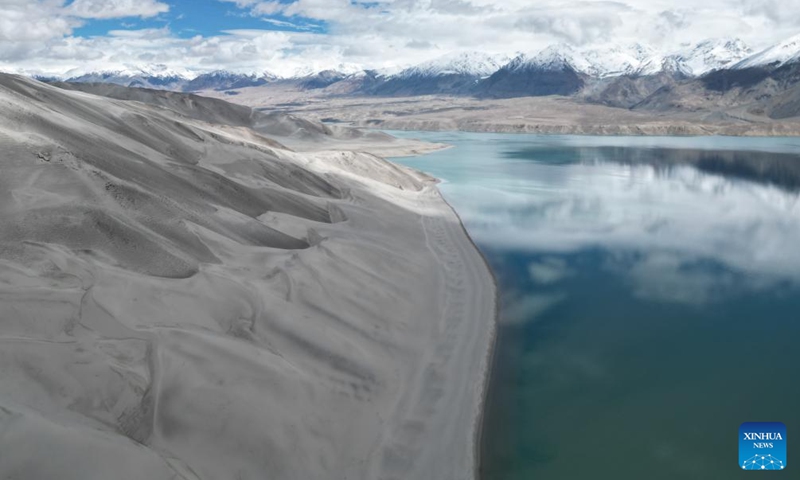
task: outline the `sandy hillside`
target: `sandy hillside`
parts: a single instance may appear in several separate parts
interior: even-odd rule
[[[47,479],[464,479],[474,476],[475,434],[494,319],[494,288],[490,272],[429,179],[364,152],[325,150],[325,138],[298,143],[296,133],[263,125],[252,131],[249,117],[238,123],[223,119],[236,113],[223,109],[213,115],[196,113],[209,105],[184,106],[115,99],[48,86],[19,77],[0,75],[0,444],[0,478]],[[303,143],[309,152],[297,153],[281,145]],[[334,132],[330,146],[344,146],[343,133]]]
[[[336,149],[354,151],[363,151],[384,156],[403,156],[425,153],[444,147],[440,145],[392,137],[379,131],[358,129],[322,123],[278,110],[261,111],[252,109],[248,106],[234,104],[224,100],[202,96],[158,90],[121,87],[113,84],[57,83],[60,88],[76,90],[121,100],[131,100],[169,109],[189,118],[217,124],[247,127],[268,138],[277,140],[295,150],[327,150]]]

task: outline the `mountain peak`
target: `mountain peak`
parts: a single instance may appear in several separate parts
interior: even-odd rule
[[[596,77],[605,77],[635,74],[642,64],[645,61],[653,56],[655,52],[651,47],[638,43],[631,43],[633,44],[621,45],[615,44],[602,48],[587,50],[583,52],[583,56],[587,60],[588,64],[585,70],[586,73]]]
[[[404,78],[418,76],[433,77],[452,74],[485,77],[490,75],[496,71],[506,62],[508,57],[488,54],[481,52],[473,51],[471,52],[455,52],[440,57],[408,68],[400,72],[397,76]]]
[[[699,43],[685,51],[675,55],[689,74],[696,76],[702,75],[710,71],[726,68],[738,62],[752,54],[752,50],[742,41],[738,38],[730,39],[710,39]]]
[[[588,62],[572,47],[562,43],[549,46],[537,54],[531,61],[531,63],[552,70],[567,68],[568,67],[580,71],[582,66]]]
[[[753,55],[735,64],[732,68],[741,69],[755,67],[779,67],[786,64],[800,62],[800,34],[799,34]]]
[[[555,44],[548,47],[533,55],[525,54],[520,54],[508,64],[504,68],[511,70],[554,71],[571,70],[583,72],[588,68],[589,62],[578,52],[571,46],[564,44]]]

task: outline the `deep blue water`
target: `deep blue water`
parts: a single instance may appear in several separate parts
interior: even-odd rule
[[[391,132],[396,135],[452,144],[452,149],[398,161],[443,179],[442,190],[489,261],[499,281],[502,307],[485,416],[481,471],[485,480],[538,479],[737,479],[759,474],[740,471],[737,454],[739,424],[744,422],[781,421],[788,427],[787,470],[773,475],[789,478],[800,464],[800,369],[800,139],[571,137],[453,133]]]

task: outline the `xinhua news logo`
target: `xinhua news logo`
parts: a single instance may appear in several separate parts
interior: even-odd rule
[[[739,431],[739,465],[742,470],[778,471],[786,469],[787,463],[787,434],[785,424],[778,422],[748,422],[741,425]]]

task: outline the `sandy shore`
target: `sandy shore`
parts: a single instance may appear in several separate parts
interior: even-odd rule
[[[65,91],[18,77],[0,75],[0,222],[0,417],[0,478],[82,479],[333,479],[464,479],[476,476],[477,434],[495,318],[495,288],[490,270],[430,178],[383,160],[369,152],[415,153],[423,147],[359,140],[328,132],[309,140],[307,125],[281,117],[279,135],[269,135],[269,123],[257,132],[246,126],[207,123],[195,112],[226,108],[222,105],[161,106]],[[306,152],[288,150],[282,145],[304,143]]]
[[[494,326],[492,329],[485,358],[485,362],[482,367],[483,377],[482,381],[483,388],[477,414],[475,427],[473,431],[475,468],[473,475],[476,480],[481,480],[484,433],[484,426],[485,418],[484,413],[489,396],[490,381],[495,365],[496,348],[498,341],[497,323],[500,318],[500,295],[499,286],[496,278],[487,259],[481,254],[486,267],[491,274],[495,292],[494,307]],[[442,197],[454,213],[459,219],[464,234],[472,241],[466,227],[455,209]],[[479,248],[472,242],[475,249]]]

